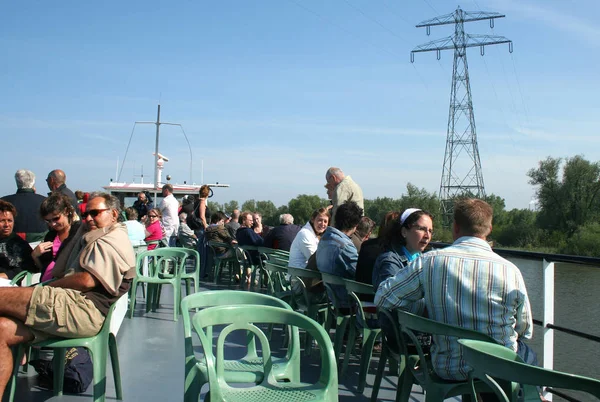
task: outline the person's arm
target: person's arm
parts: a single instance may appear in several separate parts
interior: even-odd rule
[[[37,245],[31,254],[33,261],[35,265],[40,271],[44,269],[44,266],[40,258],[44,254],[52,252],[53,243],[49,241],[45,241]]]
[[[46,286],[65,288],[77,290],[83,292],[91,290],[98,286],[98,281],[94,277],[94,276],[87,272],[79,272],[64,277],[51,282]]]
[[[420,273],[423,268],[423,258],[417,258],[404,269],[399,270],[395,275],[382,282],[377,289],[374,301],[377,307],[384,308],[390,310],[398,307],[410,311],[412,306],[424,297],[424,293],[420,281]]]
[[[302,236],[300,239],[300,250],[306,261],[317,251],[318,242],[313,239],[309,238],[304,232],[300,232],[297,236]]]
[[[515,330],[520,338],[530,339],[532,335],[533,324],[530,304],[524,281],[519,271],[517,281],[519,287],[518,292],[520,300],[516,310],[515,323]]]
[[[346,271],[345,277],[351,279],[355,279],[356,268],[356,264],[358,259],[358,254],[356,249],[353,244],[348,244],[340,253],[340,257],[345,268],[345,273]]]

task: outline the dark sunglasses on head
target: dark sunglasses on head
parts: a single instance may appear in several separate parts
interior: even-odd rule
[[[93,218],[97,217],[100,213],[110,210],[107,208],[105,209],[95,209],[83,212],[82,215],[83,218],[87,218],[88,216],[88,215],[92,217]]]

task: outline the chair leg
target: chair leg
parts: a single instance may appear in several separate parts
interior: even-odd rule
[[[336,324],[335,334],[334,351],[336,363],[339,359],[340,354],[346,329],[351,318],[347,316],[343,316],[341,317],[337,317]]]
[[[410,397],[411,392],[414,379],[410,369],[406,367],[406,359],[402,356],[400,364],[398,382],[398,388],[396,398],[396,402],[408,402]],[[428,398],[426,394],[426,401]]]
[[[111,364],[112,368],[117,400],[123,400],[123,396],[121,379],[120,366],[118,354],[118,349],[115,336],[110,332],[108,341],[109,351],[111,359]]]
[[[387,347],[383,346],[382,345],[382,349],[377,370],[372,389],[371,397],[370,402],[376,402],[382,379],[386,364],[387,358]],[[391,360],[390,363],[391,365]]]
[[[344,377],[345,373],[346,373],[350,358],[350,356],[354,348],[356,337],[356,331],[354,319],[350,319],[349,333],[346,345],[346,348],[343,359],[343,363],[342,363],[340,372],[340,377]],[[337,332],[336,335],[337,337]]]
[[[378,337],[379,331],[374,331],[366,328],[363,332],[363,342],[361,356],[361,360],[359,374],[359,379],[357,389],[358,393],[363,393],[366,385],[366,379],[372,356],[373,348]]]
[[[179,309],[179,305],[181,297],[181,285],[179,281],[178,283],[174,284],[174,308],[173,306],[174,314],[174,321],[178,321]]]
[[[133,315],[135,307],[136,299],[137,282],[135,279],[132,284],[131,291],[130,303],[129,308],[130,308],[129,315],[129,319],[133,318]]]
[[[99,348],[90,348],[89,351],[92,359],[93,367],[93,394],[94,402],[105,402],[106,386],[106,353],[102,353],[102,350]]]
[[[63,396],[64,376],[65,358],[66,352],[66,348],[54,348],[53,366],[54,370],[53,385],[53,390],[54,396]]]

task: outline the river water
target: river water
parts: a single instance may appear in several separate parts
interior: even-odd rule
[[[593,335],[600,336],[600,312],[596,304],[600,282],[600,267],[563,263],[555,263],[554,302],[554,319],[549,321],[553,324]],[[599,343],[554,330],[554,370],[600,379],[600,343]],[[523,275],[531,302],[534,319],[542,321],[544,317],[544,279],[542,261],[508,258],[519,267]],[[543,346],[544,330],[541,326],[535,325],[532,340],[528,342],[537,353],[541,365],[543,361]],[[577,399],[592,401],[597,400],[586,394],[576,394]],[[555,395],[554,400],[560,400]]]

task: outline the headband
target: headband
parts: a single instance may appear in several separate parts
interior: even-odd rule
[[[407,208],[402,214],[400,218],[400,223],[402,226],[409,216],[418,211],[421,211],[421,209],[413,208]]]

